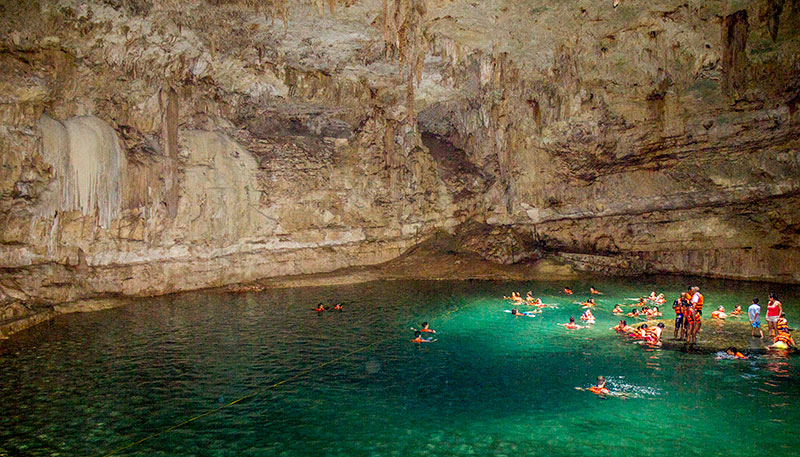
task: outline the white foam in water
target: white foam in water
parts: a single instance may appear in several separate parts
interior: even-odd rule
[[[644,386],[640,386],[626,382],[623,376],[607,378],[607,384],[612,395],[624,394],[631,398],[641,398],[662,395],[663,391],[660,389],[654,387]]]

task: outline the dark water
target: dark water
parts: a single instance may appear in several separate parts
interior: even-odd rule
[[[661,278],[626,282],[618,279],[591,283],[603,292],[594,328],[569,331],[558,325],[582,310],[572,301],[586,299],[589,283],[570,282],[577,295],[568,298],[557,292],[568,283],[418,282],[380,282],[351,286],[280,290],[238,295],[203,292],[164,297],[113,310],[63,316],[0,344],[0,456],[100,456],[243,397],[242,401],[115,454],[145,456],[433,456],[504,455],[593,456],[651,454],[676,455],[798,455],[800,416],[800,369],[797,356],[761,355],[746,361],[718,360],[713,356],[646,348],[618,338],[609,328],[616,323],[610,305],[657,290],[671,298],[688,283],[684,278]],[[703,280],[707,306],[747,304],[754,295],[766,300],[768,285]],[[558,307],[533,318],[511,316],[502,297],[514,290],[533,293]],[[614,389],[631,397],[602,399],[574,387],[587,387],[602,373]],[[416,345],[409,327],[427,319],[438,332],[436,344]],[[797,288],[777,286],[792,326],[800,317],[796,307]],[[311,309],[319,302],[331,303],[346,301],[346,312],[317,315]]]

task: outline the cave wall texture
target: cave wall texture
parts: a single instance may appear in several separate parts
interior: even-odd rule
[[[510,228],[538,252],[556,255],[582,269],[612,273],[682,273],[800,283],[800,113],[800,1],[623,0],[614,8],[612,0],[423,0],[213,0],[11,0],[0,5],[0,303],[7,304],[4,319],[25,311],[8,303],[55,303],[106,294],[147,295],[228,284],[272,276],[322,272],[389,261],[435,232],[480,226]]]

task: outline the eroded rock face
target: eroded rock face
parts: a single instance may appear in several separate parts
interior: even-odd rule
[[[68,301],[109,293],[143,295],[227,284],[272,276],[318,272],[388,261],[438,230],[465,232],[463,249],[504,264],[553,252],[582,269],[615,273],[674,272],[800,283],[799,245],[800,123],[800,12],[794,2],[664,1],[542,1],[358,0],[338,1],[320,11],[316,2],[281,2],[145,0],[43,0],[33,7],[19,0],[2,5],[0,69],[0,260],[4,303]]]

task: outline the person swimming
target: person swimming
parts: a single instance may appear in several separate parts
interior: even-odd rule
[[[338,303],[334,306],[333,310],[339,311],[343,311],[343,307],[341,303]]]
[[[623,314],[624,312],[622,309],[620,304],[616,304],[612,311],[613,314]]]
[[[412,327],[411,329],[415,331],[418,331],[422,333],[436,333],[436,331],[432,329],[429,328],[429,323],[427,322],[422,322],[421,324],[421,328],[418,330]]]
[[[602,376],[598,376],[597,381],[597,385],[590,387],[589,391],[598,395],[606,395],[610,393],[609,389],[606,388],[606,379]]]
[[[725,312],[724,306],[719,306],[718,309],[712,312],[711,317],[714,319],[726,319],[728,315]]]
[[[592,287],[590,287],[590,293],[593,294],[602,294],[601,292]]]
[[[573,295],[573,291],[572,290],[568,288],[564,288],[563,291],[564,294],[569,295]]]
[[[748,357],[744,355],[740,352],[733,346],[730,346],[726,351],[727,354],[737,359],[748,359]]]
[[[580,319],[588,322],[589,323],[593,323],[595,322],[595,318],[593,314],[590,309],[586,309],[581,316]]]
[[[417,330],[416,332],[415,330],[415,338],[410,342],[419,343],[430,343],[435,342],[438,340],[431,338],[422,338],[421,335],[421,331]]]
[[[657,300],[657,296],[655,291],[652,291],[648,297],[646,297],[646,299],[651,301],[655,301]]]
[[[595,300],[592,297],[581,304],[584,307],[592,307],[596,306]]]
[[[327,308],[321,303],[320,302],[314,310],[315,311],[320,315],[323,314],[321,313],[327,310]]]
[[[639,315],[640,314],[638,309],[634,308],[631,312],[627,313],[627,316],[630,317],[638,317]]]
[[[743,314],[742,306],[741,305],[737,305],[734,310],[729,314],[734,315],[739,315]]]
[[[576,324],[573,316],[570,316],[569,322],[565,324],[557,324],[565,326],[565,328],[570,329],[579,329],[584,328],[581,326]]]

